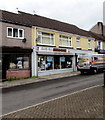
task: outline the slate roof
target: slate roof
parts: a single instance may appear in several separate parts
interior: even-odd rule
[[[12,13],[7,11],[1,10],[0,11],[0,20],[4,22],[8,22],[13,24],[17,24],[24,25],[30,27],[35,26],[44,28],[51,29],[55,30],[69,33],[83,36],[88,37],[105,40],[104,38],[88,31],[81,29],[74,25],[58,21],[59,20],[56,20],[44,17],[34,14],[36,15],[34,15],[27,13],[26,13],[19,11],[18,15],[17,13]]]

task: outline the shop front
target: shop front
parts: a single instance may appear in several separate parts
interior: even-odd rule
[[[44,71],[48,70],[61,69],[72,68],[72,56],[66,55],[67,56],[60,55],[56,55],[52,56],[48,55],[38,55],[38,71],[42,71],[46,70]]]
[[[38,76],[40,76],[54,74],[61,73],[70,72],[74,71],[74,67],[76,67],[75,65],[75,61],[74,59],[75,55],[73,52],[72,54],[70,49],[57,48],[47,47],[43,47],[39,46],[34,48],[36,53],[38,54],[36,54],[37,58],[37,63],[34,65],[38,65],[35,67],[37,67],[36,69],[38,73],[37,72]]]
[[[32,51],[30,49],[26,49],[12,48],[3,48],[2,61],[2,79],[5,80],[7,79],[22,78],[30,77],[31,73],[31,66],[30,62],[31,54]]]

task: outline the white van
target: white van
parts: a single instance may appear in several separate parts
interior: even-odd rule
[[[77,70],[81,72],[81,74],[84,74],[86,72],[96,73],[100,70],[105,70],[105,54],[94,54],[92,55],[80,55],[78,58],[77,66]]]

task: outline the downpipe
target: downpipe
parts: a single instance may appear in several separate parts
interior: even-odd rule
[[[105,86],[105,71],[104,73],[104,88]]]

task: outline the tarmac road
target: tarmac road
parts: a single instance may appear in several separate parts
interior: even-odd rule
[[[52,99],[72,93],[76,91],[77,91],[90,87],[98,85],[102,85],[103,83],[103,73],[99,73],[101,74],[89,75],[80,75],[68,77],[64,78],[56,79],[48,81],[39,82],[27,85],[20,86],[16,87],[8,88],[2,90],[3,93],[2,98],[3,102],[2,103],[2,114],[4,114],[21,109],[31,105],[34,105],[48,100]]]

